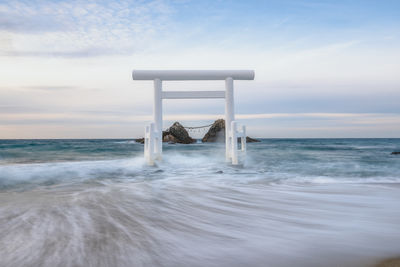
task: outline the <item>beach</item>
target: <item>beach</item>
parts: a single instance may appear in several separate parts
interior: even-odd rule
[[[0,140],[0,266],[272,266],[374,266],[385,259],[398,257],[400,253],[400,210],[398,206],[400,199],[400,157],[390,153],[400,148],[400,139],[262,139],[261,143],[248,144],[247,158],[243,165],[235,166],[224,163],[224,144],[164,144],[163,160],[154,167],[146,166],[143,157],[143,146],[130,140]]]

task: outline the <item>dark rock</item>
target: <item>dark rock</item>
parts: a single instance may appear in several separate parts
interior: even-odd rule
[[[163,142],[175,143],[190,144],[196,142],[196,140],[190,137],[187,131],[179,122],[175,122],[170,128],[163,132]]]
[[[202,142],[225,142],[225,120],[223,119],[219,119],[217,120],[216,120],[202,139]],[[246,138],[246,142],[249,143],[256,142],[260,142],[259,140],[252,138],[251,138],[247,136]],[[238,141],[240,141],[240,138],[238,138]]]
[[[202,139],[202,142],[225,142],[225,120],[223,119],[219,119],[217,120],[216,120]]]
[[[246,137],[246,142],[249,143],[257,142],[261,142],[262,141],[252,138],[251,138],[247,136]]]
[[[134,139],[135,142],[142,144],[144,144],[144,138],[137,138],[139,139]]]
[[[220,170],[215,173],[219,174],[222,174],[224,172]]]
[[[393,155],[400,155],[400,151],[396,151],[394,152],[390,153]]]
[[[173,143],[171,144],[177,143],[190,144],[196,142],[196,140],[191,138],[186,130],[179,122],[175,122],[170,128],[165,131],[163,131],[162,136],[163,142]],[[144,144],[144,138],[137,138],[139,139],[134,139],[134,141],[139,143]]]
[[[163,132],[162,136],[163,142],[167,142],[172,144],[176,143],[189,144],[196,142],[196,140],[190,137],[187,131],[179,122],[175,122],[170,128]],[[225,119],[217,119],[213,124],[205,135],[202,139],[202,142],[225,142]],[[246,136],[246,142],[249,143],[256,142],[260,142],[259,140]],[[139,143],[144,144],[144,138],[139,138],[134,140]],[[240,139],[237,140],[240,141]]]
[[[165,131],[163,131],[163,142],[173,143],[177,143],[178,142],[177,138],[176,138],[172,135],[168,133]]]

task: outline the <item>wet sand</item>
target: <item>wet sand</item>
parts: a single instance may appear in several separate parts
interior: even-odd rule
[[[380,262],[375,266],[378,267],[400,267],[400,258],[396,258],[394,259],[388,259]]]

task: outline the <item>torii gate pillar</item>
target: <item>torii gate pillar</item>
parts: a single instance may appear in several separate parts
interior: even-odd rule
[[[186,99],[225,98],[225,129],[226,161],[231,161],[234,165],[238,164],[238,146],[237,139],[241,138],[241,151],[245,152],[246,148],[246,133],[245,126],[242,126],[242,131],[238,131],[234,113],[234,99],[233,80],[254,80],[254,71],[250,70],[158,70],[134,70],[132,73],[133,80],[154,80],[154,101],[153,112],[154,122],[146,126],[145,137],[145,146],[144,150],[146,159],[149,165],[154,165],[154,160],[162,160],[162,99]],[[176,81],[179,80],[225,80],[225,91],[162,91],[162,81]]]
[[[230,143],[231,129],[231,122],[235,120],[234,105],[233,78],[229,77],[225,79],[225,139],[226,157],[225,157],[227,162],[230,161],[231,157],[231,147]]]
[[[161,80],[157,78],[158,79],[154,79],[154,98],[153,113],[155,129],[155,134],[154,153],[155,159],[161,160],[162,158],[162,124],[163,120],[162,115],[162,84]]]

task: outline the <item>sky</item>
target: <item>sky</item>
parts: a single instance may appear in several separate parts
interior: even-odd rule
[[[0,1],[0,138],[134,138],[143,136],[144,126],[152,120],[153,86],[151,81],[133,81],[131,75],[132,69],[255,69],[255,81],[235,81],[235,111],[238,122],[246,125],[249,136],[273,138],[341,138],[400,137],[400,0],[279,0],[220,1],[216,0],[94,1]],[[224,116],[224,99],[212,100],[164,100],[164,129],[176,120],[187,126],[204,125]],[[224,81],[163,82],[163,90],[219,90],[224,88]]]

